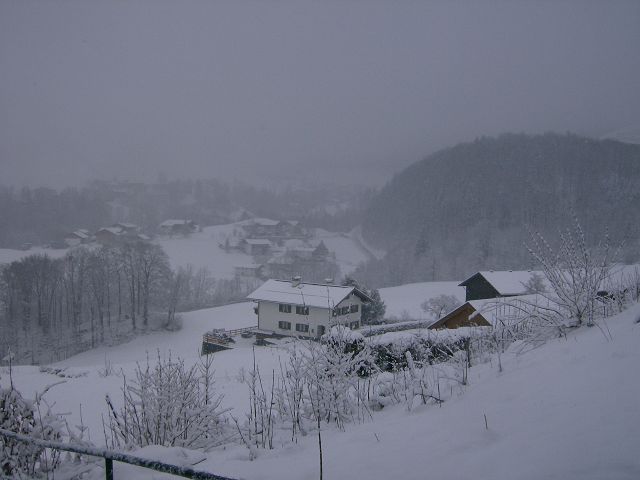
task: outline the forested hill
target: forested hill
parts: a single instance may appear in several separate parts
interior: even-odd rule
[[[573,135],[546,134],[542,135],[506,134],[496,138],[482,138],[440,151],[411,166],[393,178],[372,201],[363,221],[363,232],[367,241],[388,251],[387,259],[369,265],[360,272],[361,276],[378,285],[421,280],[459,278],[484,268],[507,269],[529,267],[532,263],[522,243],[528,238],[528,228],[541,231],[551,239],[557,238],[559,230],[569,226],[571,213],[575,213],[590,238],[599,240],[607,227],[616,241],[625,240],[624,256],[631,257],[637,254],[640,229],[640,146],[609,140],[596,140]]]

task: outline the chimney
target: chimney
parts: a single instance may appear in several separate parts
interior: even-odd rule
[[[298,287],[301,282],[301,276],[293,276],[291,281],[291,285],[293,288]]]

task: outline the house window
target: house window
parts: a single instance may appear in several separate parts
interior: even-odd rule
[[[299,332],[304,333],[308,333],[309,329],[309,325],[308,324],[304,324],[296,323],[296,331]]]
[[[324,335],[326,330],[325,326],[321,325],[320,324],[317,328],[318,330],[318,334],[319,336]]]
[[[356,304],[350,306],[350,312],[353,313],[357,313],[359,309],[359,306]]]
[[[309,307],[307,306],[296,306],[296,314],[303,315],[309,315]]]
[[[354,330],[359,328],[359,322],[352,322],[349,324],[349,328],[353,330]]]
[[[279,304],[278,309],[279,307],[279,312],[284,313],[291,313],[292,309],[290,304]]]
[[[278,324],[279,328],[283,330],[291,330],[291,323],[286,321],[279,321]]]
[[[349,306],[345,306],[340,308],[340,315],[347,315],[349,312]]]

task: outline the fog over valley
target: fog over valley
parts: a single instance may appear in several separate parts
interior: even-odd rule
[[[141,480],[191,478],[218,480],[382,479],[501,480],[637,480],[640,476],[640,382],[633,380],[640,358],[640,11],[639,1],[193,0],[0,0],[0,479]]]
[[[0,3],[0,162],[2,184],[63,186],[80,185],[91,179],[155,180],[160,172],[171,178],[237,178],[271,186],[316,181],[381,185],[402,168],[439,149],[483,135],[516,132],[569,131],[595,137],[640,123],[640,68],[636,48],[640,41],[640,5],[636,2],[338,2],[108,2],[5,2]]]

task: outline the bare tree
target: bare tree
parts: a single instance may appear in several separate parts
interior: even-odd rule
[[[454,295],[442,294],[424,301],[421,305],[421,308],[427,313],[431,314],[435,320],[439,319],[446,313],[450,312],[460,304],[459,299]]]
[[[560,245],[556,251],[550,246],[542,235],[537,232],[532,234],[531,241],[527,248],[532,257],[539,263],[551,288],[551,293],[540,292],[540,294],[550,299],[565,313],[568,318],[574,319],[578,326],[583,324],[594,325],[598,293],[610,273],[611,258],[613,254],[608,236],[594,249],[589,248],[586,241],[584,232],[578,220],[574,216],[574,225],[560,234]]]

